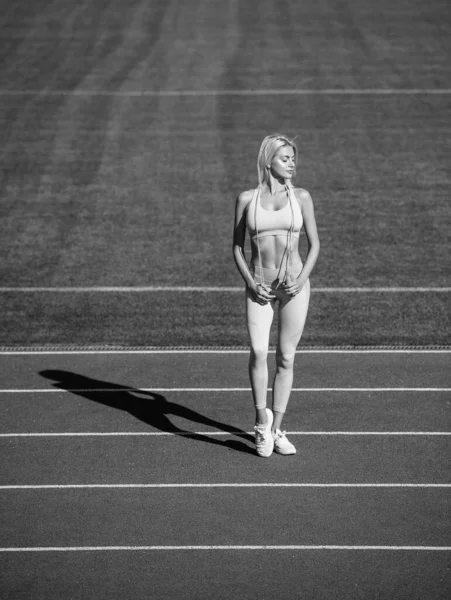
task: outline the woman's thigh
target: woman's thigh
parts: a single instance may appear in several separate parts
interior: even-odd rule
[[[246,290],[246,321],[250,339],[251,348],[264,350],[268,348],[270,332],[274,314],[274,301],[270,302],[263,306],[254,300],[253,300],[249,290]]]
[[[278,347],[281,352],[291,352],[295,350],[299,342],[303,332],[308,310],[310,294],[310,283],[308,279],[300,293],[295,296],[285,298],[281,300],[279,311],[279,326]]]

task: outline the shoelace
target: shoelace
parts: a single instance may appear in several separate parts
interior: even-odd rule
[[[286,431],[279,431],[278,433],[277,431],[275,438],[276,440],[280,440],[286,436]]]
[[[256,426],[255,425],[254,430],[256,434],[256,442],[257,444],[266,442],[266,433],[267,432],[263,431]]]

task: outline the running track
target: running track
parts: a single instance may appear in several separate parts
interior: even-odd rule
[[[297,353],[295,387],[285,425],[298,449],[296,457],[257,458],[252,449],[252,410],[246,370],[247,352],[88,352],[80,352],[5,352],[0,355],[2,421],[0,442],[4,459],[0,492],[2,500],[2,598],[228,598],[236,596],[244,598],[447,598],[451,589],[446,578],[450,552],[449,493],[449,453],[450,353],[446,351],[318,351]]]

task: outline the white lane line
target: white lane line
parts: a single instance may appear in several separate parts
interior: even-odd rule
[[[188,551],[211,550],[233,550],[237,551],[250,550],[258,551],[275,550],[287,550],[292,551],[297,550],[314,551],[318,550],[349,551],[451,551],[451,546],[410,546],[340,545],[199,545],[195,546],[191,545],[151,545],[147,546],[76,546],[54,547],[4,547],[0,548],[0,552],[75,552],[98,551]]]
[[[207,483],[188,483],[182,484],[74,484],[60,485],[56,484],[44,485],[4,485],[0,486],[0,490],[40,490],[63,489],[123,489],[148,488],[152,489],[177,488],[259,488],[263,487],[268,488],[376,488],[450,488],[451,484],[422,483],[314,483]]]
[[[209,393],[214,392],[251,392],[251,388],[246,387],[226,388],[161,388],[157,387],[147,388],[127,388],[90,388],[64,389],[48,388],[26,389],[0,389],[0,394],[35,394],[58,393],[72,393],[76,394],[91,393],[116,393],[133,392],[137,394],[147,392],[179,392],[183,393],[190,392],[205,392]],[[385,387],[381,388],[375,387],[354,388],[350,387],[298,388],[294,387],[291,392],[450,392],[451,388],[443,387]],[[272,387],[267,389],[272,392]]]
[[[140,349],[111,348],[107,349],[100,347],[85,346],[84,348],[72,349],[67,350],[61,349],[53,349],[49,350],[39,349],[5,350],[0,350],[0,356],[33,355],[59,355],[74,354],[78,355],[101,354],[216,354],[249,354],[249,349],[226,349],[180,348],[171,349],[166,347],[158,349],[157,348],[149,349],[144,348]],[[356,348],[352,349],[346,348],[326,348],[312,349],[312,348],[296,350],[296,354],[411,354],[447,354],[451,353],[451,349],[441,348],[403,348],[397,349],[391,348]],[[274,354],[275,350],[271,349],[269,353]]]
[[[451,88],[359,88],[320,88],[316,89],[235,89],[227,90],[223,89],[209,90],[110,90],[88,89],[62,90],[0,90],[0,96],[92,96],[121,97],[176,97],[191,96],[195,97],[210,96],[281,96],[348,95],[447,95],[451,94]]]
[[[240,430],[227,432],[217,431],[187,431],[183,430],[179,432],[164,432],[160,431],[156,432],[36,432],[0,433],[0,438],[35,437],[123,437],[128,436],[132,437],[143,436],[157,437],[166,436],[210,436],[249,435],[253,436],[255,432],[251,431],[244,432]],[[286,434],[292,436],[451,436],[451,432],[441,431],[287,431]]]
[[[0,293],[36,293],[40,292],[53,293],[99,293],[103,292],[110,293],[122,293],[163,292],[200,292],[204,293],[217,292],[244,292],[244,287],[228,286],[212,286],[208,287],[186,286],[139,286],[121,287],[106,286],[102,287],[0,287]],[[312,293],[411,293],[440,292],[447,293],[451,292],[451,287],[318,287],[310,289]]]

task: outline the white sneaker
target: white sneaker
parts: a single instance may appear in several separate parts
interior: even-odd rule
[[[286,431],[282,432],[278,429],[276,429],[276,432],[272,434],[274,442],[274,451],[280,454],[285,455],[291,455],[296,453],[296,449],[294,445],[288,441],[285,435]]]
[[[264,457],[268,457],[272,454],[274,447],[274,441],[273,436],[271,432],[271,428],[273,421],[273,414],[270,409],[266,408],[267,419],[267,423],[264,425],[255,425],[254,429],[255,433],[256,450],[258,455]]]

